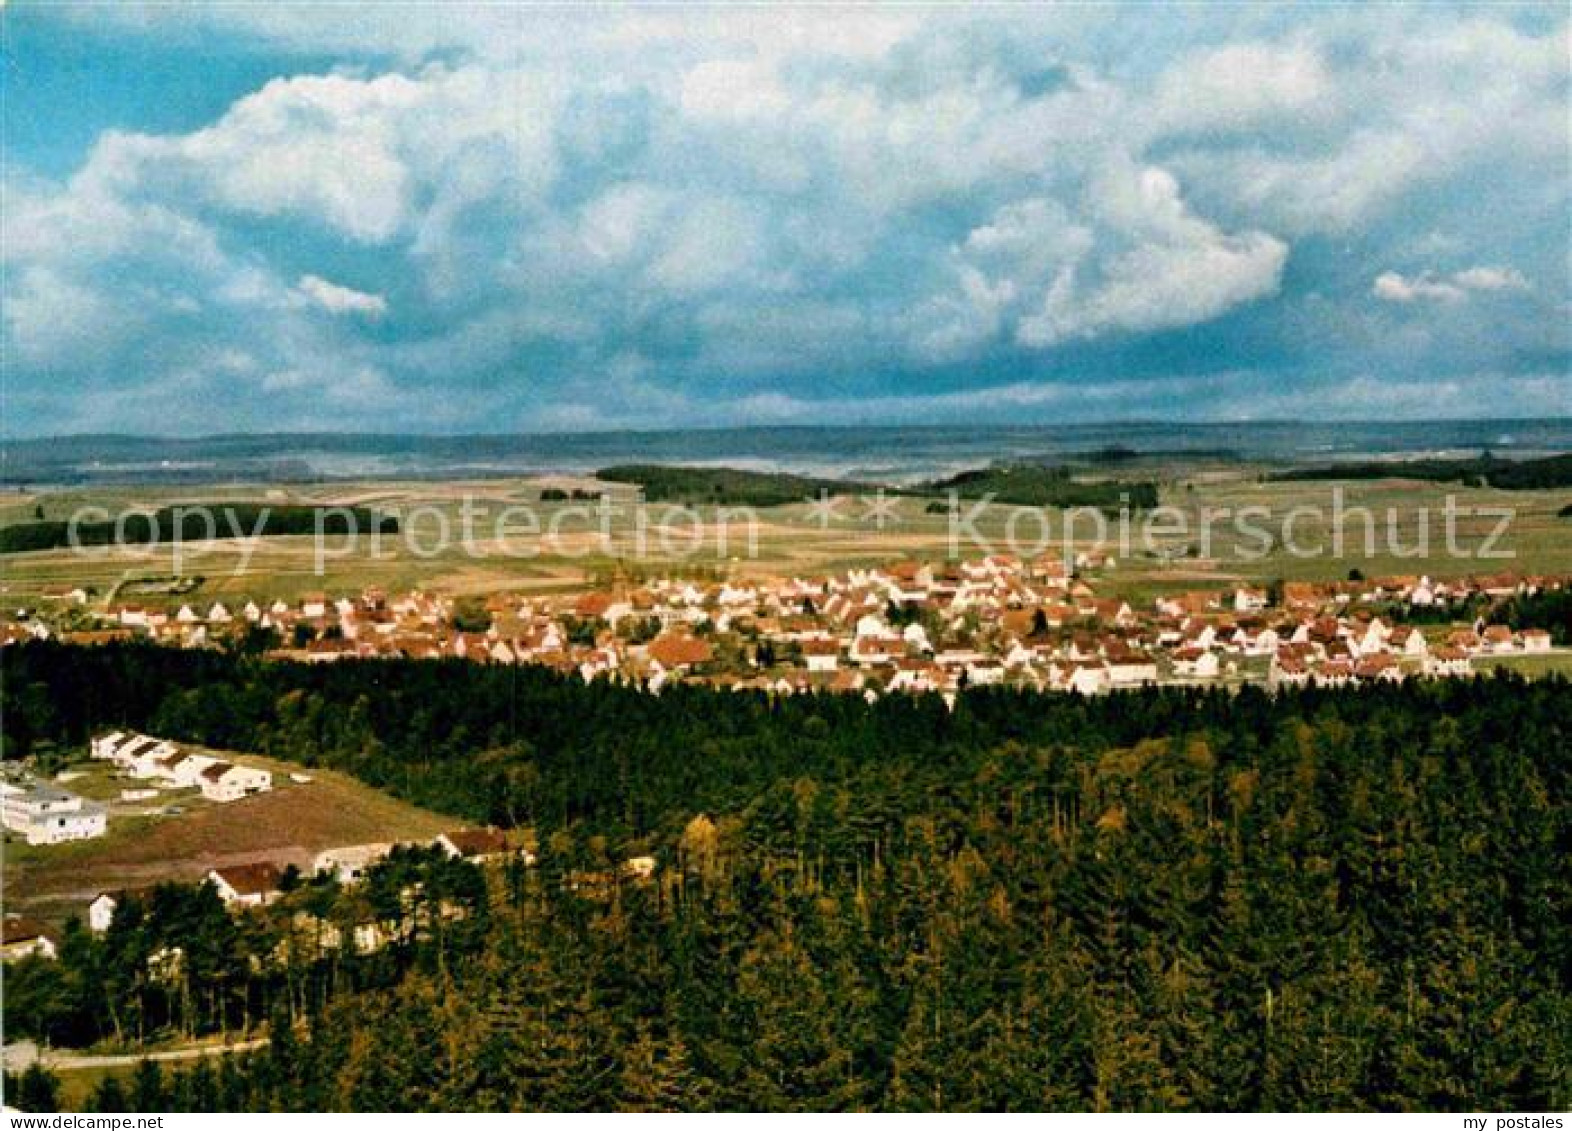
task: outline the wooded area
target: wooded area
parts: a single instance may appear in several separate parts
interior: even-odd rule
[[[273,1018],[271,1049],[107,1085],[101,1109],[493,1109],[1565,1109],[1569,1104],[1568,783],[1572,686],[1560,678],[1421,681],[1349,691],[1260,692],[1156,688],[1090,699],[973,688],[949,710],[938,697],[763,696],[676,685],[657,695],[527,667],[404,661],[305,666],[205,651],[27,645],[3,651],[7,755],[45,751],[111,725],[337,768],[466,821],[535,826],[541,862],[476,877],[414,852],[356,889],[306,882],[275,906],[223,924],[201,894],[165,895],[100,940],[73,931],[55,965],[26,959],[7,976],[7,1032],[73,1044],[115,1032],[201,1032]],[[463,908],[449,928],[415,930],[372,955],[272,954],[296,912],[347,924],[368,913],[419,922],[398,894],[413,888]],[[197,993],[153,986],[137,965],[186,931]],[[660,862],[653,881],[607,880],[624,858],[647,852]]]

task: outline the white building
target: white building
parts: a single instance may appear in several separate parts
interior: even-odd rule
[[[802,653],[806,668],[810,672],[833,672],[838,669],[840,646],[838,641],[828,638],[806,640],[802,642]]]
[[[339,884],[351,884],[359,881],[372,866],[387,856],[395,846],[391,843],[372,843],[359,845],[346,846],[324,850],[314,858],[312,870],[317,874],[332,874]]]
[[[216,802],[228,802],[237,800],[246,796],[271,790],[271,774],[267,771],[228,762],[216,761],[203,769],[197,777],[203,796]]]
[[[53,961],[57,954],[57,947],[42,925],[32,920],[16,916],[6,915],[0,925],[0,959],[8,962],[36,955]]]
[[[123,897],[121,893],[101,892],[89,903],[87,910],[87,925],[92,932],[101,934],[107,932],[112,923],[114,915]]]
[[[240,865],[210,870],[206,878],[215,888],[220,898],[225,905],[246,907],[267,905],[280,898],[281,872],[274,864],[264,862],[254,864]]]
[[[106,759],[140,777],[158,776],[157,766],[164,759],[176,753],[177,749],[172,742],[136,734],[126,735],[116,732],[94,740],[91,747],[92,755],[96,758]]]
[[[112,760],[117,748],[127,737],[123,732],[116,731],[93,738],[90,742],[90,752],[93,759]]]
[[[1265,591],[1248,587],[1238,587],[1235,591],[1233,601],[1234,612],[1247,613],[1260,612],[1267,607],[1268,599]]]
[[[23,835],[29,845],[41,845],[93,838],[103,835],[107,829],[107,813],[104,808],[53,786],[0,782],[0,815],[6,828]]]
[[[1542,654],[1551,652],[1552,646],[1552,638],[1550,633],[1544,629],[1526,629],[1521,633],[1522,647],[1525,652]]]
[[[1087,663],[1077,665],[1072,668],[1064,682],[1064,689],[1089,696],[1101,693],[1109,689],[1110,682],[1108,670],[1104,665]]]
[[[1461,649],[1450,647],[1438,647],[1430,651],[1424,661],[1424,669],[1427,674],[1439,677],[1463,677],[1473,674],[1472,663],[1468,653]]]

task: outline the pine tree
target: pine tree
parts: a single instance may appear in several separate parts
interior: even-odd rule
[[[14,1105],[21,1111],[32,1113],[52,1113],[60,1111],[60,1080],[36,1061],[24,1071],[16,1082]],[[13,1077],[7,1076],[8,1085]]]
[[[129,1099],[119,1078],[114,1075],[107,1075],[100,1082],[92,1094],[87,1106],[92,1111],[100,1113],[126,1113],[132,1110]]]
[[[634,1036],[624,1049],[618,1081],[617,1110],[628,1112],[681,1112],[701,1110],[699,1090],[688,1062],[687,1049],[680,1036],[672,1035],[663,1040],[656,1039],[648,1022],[641,1020],[637,1024]]]
[[[157,1062],[144,1058],[137,1065],[133,1075],[131,1102],[134,1110],[140,1112],[159,1112],[167,1109],[167,1100],[163,1074]]]

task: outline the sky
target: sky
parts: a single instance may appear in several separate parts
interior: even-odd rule
[[[13,1],[4,7],[0,434],[20,437],[97,431],[177,436],[242,431],[499,432],[752,425],[1572,416],[1572,226],[1568,23],[1562,5],[1238,5],[586,7],[409,3],[110,5]]]

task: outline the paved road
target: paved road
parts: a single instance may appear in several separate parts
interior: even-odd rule
[[[112,1055],[82,1055],[69,1052],[51,1050],[40,1053],[39,1061],[43,1066],[55,1070],[68,1070],[92,1068],[130,1067],[144,1060],[164,1062],[189,1060],[232,1052],[249,1051],[266,1045],[270,1038],[261,1037],[224,1045],[203,1045],[134,1054]]]

